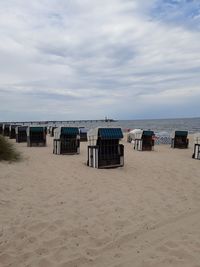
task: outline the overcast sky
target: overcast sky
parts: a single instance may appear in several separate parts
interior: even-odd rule
[[[0,2],[0,120],[47,120],[98,119],[108,116],[115,119],[167,118],[174,117],[194,117],[200,116],[200,0],[79,0],[7,0]]]

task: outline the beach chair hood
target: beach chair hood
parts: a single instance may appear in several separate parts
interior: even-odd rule
[[[123,138],[122,128],[110,128],[98,127],[93,129],[92,129],[88,131],[87,135],[88,137],[89,142],[90,140],[97,141],[98,138],[101,138],[102,140],[117,139],[119,140]]]

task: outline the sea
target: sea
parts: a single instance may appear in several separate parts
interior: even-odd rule
[[[17,122],[12,122],[13,123],[21,125],[37,125],[39,124],[45,126],[63,126],[84,127],[89,130],[90,129],[101,126],[102,127],[121,127],[124,132],[134,129],[152,130],[157,133],[158,132],[164,132],[171,133],[176,130],[185,130],[191,133],[200,133],[200,118],[175,118],[173,119],[159,119],[137,120],[108,120],[110,119],[104,120],[84,120],[62,121],[47,121]]]
[[[131,130],[134,129],[142,129],[146,130],[150,129],[154,131],[155,132],[166,132],[170,133],[175,130],[186,130],[190,132],[188,133],[196,133],[200,132],[200,118],[179,118],[177,119],[162,119],[140,120],[120,120],[110,121],[98,120],[72,121],[64,122],[64,120],[61,124],[60,122],[54,123],[57,125],[55,126],[61,125],[76,126],[80,127],[81,126],[86,128],[89,129],[100,126],[107,127],[107,126],[112,127],[120,127],[125,131]]]
[[[200,132],[200,118],[181,118],[177,119],[164,119],[144,120],[131,120],[119,121],[115,123],[117,124],[123,128],[134,129],[138,129],[136,128],[143,129],[150,129],[156,132],[160,132],[164,131],[170,133],[175,130],[186,130],[190,132],[188,133],[195,133]]]

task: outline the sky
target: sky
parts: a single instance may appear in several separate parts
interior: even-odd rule
[[[53,120],[102,119],[106,116],[115,119],[140,119],[161,118],[200,117],[200,0],[67,0],[7,0],[0,2],[0,121]]]

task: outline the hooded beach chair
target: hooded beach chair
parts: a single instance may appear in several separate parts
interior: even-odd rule
[[[132,141],[134,149],[140,151],[152,151],[154,148],[154,137],[155,135],[153,131],[149,130],[136,129],[132,131],[129,134],[130,137],[129,137]]]
[[[80,136],[78,127],[66,127],[63,126],[56,128],[54,131],[53,150],[53,153],[56,154],[79,154],[80,152]]]
[[[87,140],[87,135],[88,129],[84,127],[79,127],[80,139],[81,142],[86,142]]]
[[[28,126],[18,126],[15,128],[16,134],[16,142],[19,143],[23,142],[27,142],[27,130]]]
[[[29,126],[27,129],[27,145],[28,147],[37,146],[46,146],[46,140],[47,128],[42,126]]]
[[[0,135],[4,134],[3,133],[3,124],[0,124]]]
[[[200,134],[196,135],[195,134],[194,141],[194,152],[192,158],[200,160]]]
[[[184,149],[188,148],[189,142],[188,135],[188,131],[174,131],[173,135],[172,133],[171,146],[173,148],[177,148]]]
[[[10,124],[5,124],[7,123],[3,124],[3,136],[8,136],[9,137],[10,128]]]
[[[49,131],[50,137],[54,137],[54,130],[58,127],[54,126],[50,126],[49,129]]]
[[[88,147],[88,158],[87,165],[94,168],[101,168],[122,167],[124,164],[124,146],[121,144],[119,144],[120,140],[123,138],[123,134],[121,128],[108,128],[98,127],[94,129],[92,129],[88,132],[88,136],[87,136],[89,144]]]
[[[19,125],[10,125],[9,130],[9,138],[11,139],[15,139],[16,137],[16,127]]]

